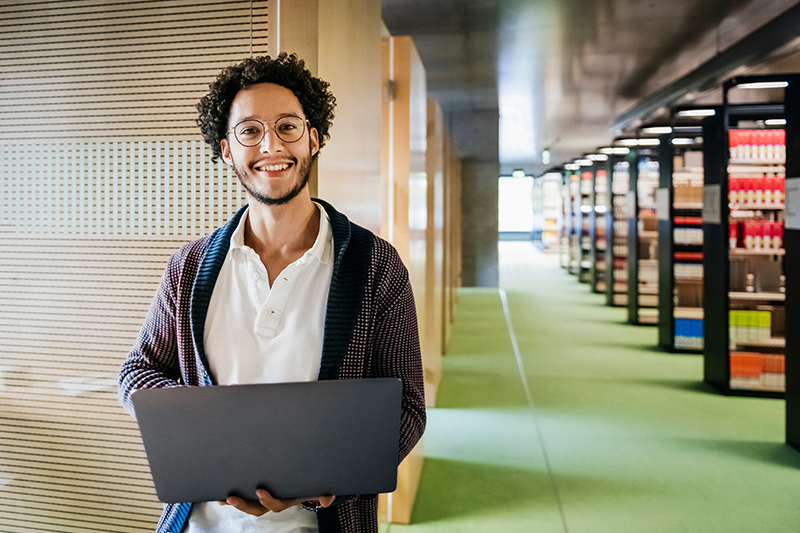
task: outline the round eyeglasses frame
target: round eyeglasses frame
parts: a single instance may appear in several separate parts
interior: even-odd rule
[[[250,119],[242,120],[232,127],[228,129],[228,133],[233,133],[235,138],[239,144],[245,147],[254,147],[260,145],[263,141],[266,135],[268,124],[272,124],[272,130],[279,139],[286,143],[293,143],[299,141],[303,136],[307,126],[310,130],[310,122],[294,115],[289,115],[280,118],[275,121],[262,121],[255,119]],[[245,123],[256,123],[260,124],[262,129],[260,138],[256,141],[243,142],[237,133],[238,128]],[[296,119],[302,124],[302,128],[296,138],[292,140],[287,139],[282,135],[278,126],[280,123],[288,121],[294,122],[293,118]]]

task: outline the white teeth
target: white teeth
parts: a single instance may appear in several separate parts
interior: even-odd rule
[[[259,167],[260,170],[271,171],[279,171],[287,169],[290,165],[283,163],[285,164],[271,165],[267,165]]]

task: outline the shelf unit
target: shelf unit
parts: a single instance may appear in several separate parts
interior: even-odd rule
[[[628,323],[638,325],[658,325],[658,232],[656,212],[656,193],[659,183],[659,163],[657,150],[642,146],[631,149],[627,157],[629,165],[629,187],[627,195],[628,233],[627,282],[627,299]]]
[[[560,181],[559,188],[560,202],[558,224],[558,241],[559,263],[562,268],[569,269],[570,251],[569,244],[572,225],[571,201],[570,196],[569,175],[567,171],[563,170],[560,175]]]
[[[592,224],[594,204],[593,179],[592,167],[584,166],[580,170],[579,193],[577,209],[578,224],[576,230],[578,235],[579,251],[578,278],[580,283],[590,283],[593,266],[593,247]]]
[[[630,166],[624,155],[610,154],[606,164],[606,173],[611,176],[606,215],[607,251],[606,268],[606,304],[610,306],[621,307],[627,306],[628,299],[627,268],[628,242],[627,199],[630,178],[629,174]]]
[[[569,273],[574,275],[578,275],[580,270],[581,250],[580,246],[582,218],[580,208],[581,197],[580,192],[580,176],[579,171],[566,169],[564,171],[564,183],[566,187],[564,199],[565,203],[566,217],[566,249],[567,253],[566,262],[566,266]]]
[[[608,172],[606,166],[607,156],[605,160],[595,160],[592,169],[593,178],[592,189],[592,211],[590,215],[591,257],[591,267],[590,280],[592,292],[605,294],[607,282],[607,258],[608,254],[607,223],[606,215],[609,201]]]
[[[541,232],[538,244],[543,251],[550,252],[558,250],[559,235],[560,203],[560,186],[561,176],[559,173],[549,172],[534,180],[538,202],[539,224]]]
[[[702,211],[703,173],[702,128],[697,119],[679,120],[676,114],[686,108],[676,108],[672,114],[672,133],[664,136],[659,147],[660,177],[658,196],[659,264],[659,321],[658,342],[660,348],[672,352],[698,353],[703,351],[703,244]],[[715,108],[705,108],[716,113]]]
[[[785,326],[789,317],[791,294],[784,274],[791,271],[791,247],[783,245],[783,229],[786,205],[781,192],[788,169],[800,170],[797,150],[787,151],[786,145],[798,147],[800,136],[790,128],[770,127],[772,121],[784,120],[797,128],[798,114],[791,109],[798,104],[783,105],[779,103],[733,104],[729,102],[729,92],[742,83],[760,83],[792,79],[796,99],[800,94],[800,77],[759,76],[734,78],[723,84],[724,101],[721,114],[705,119],[703,131],[705,164],[703,224],[705,246],[703,303],[705,322],[704,380],[725,394],[768,397],[783,397],[786,386],[784,363],[788,363],[792,343]],[[790,102],[790,91],[787,87],[783,100]],[[784,134],[788,143],[779,141]],[[787,437],[789,411],[787,403]]]

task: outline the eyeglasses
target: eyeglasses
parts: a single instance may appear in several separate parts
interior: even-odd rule
[[[262,122],[258,120],[252,119],[245,120],[240,122],[228,130],[229,134],[232,130],[236,139],[242,146],[249,147],[253,147],[259,145],[264,138],[267,130],[267,124],[272,124],[274,132],[281,141],[288,143],[292,143],[297,141],[304,135],[307,120],[291,115],[282,117],[275,121]]]

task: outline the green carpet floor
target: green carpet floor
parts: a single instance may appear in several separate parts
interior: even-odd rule
[[[461,289],[451,348],[446,356],[436,409],[430,410],[425,440],[425,462],[411,526],[390,525],[390,533],[465,532],[619,533],[624,532],[772,533],[800,531],[800,453],[784,444],[784,405],[781,400],[722,397],[702,384],[702,356],[663,353],[656,350],[656,328],[625,325],[625,311],[604,306],[604,300],[557,266],[556,258],[536,252],[529,243],[500,243],[501,289]],[[507,298],[511,329],[504,313],[503,290]]]

